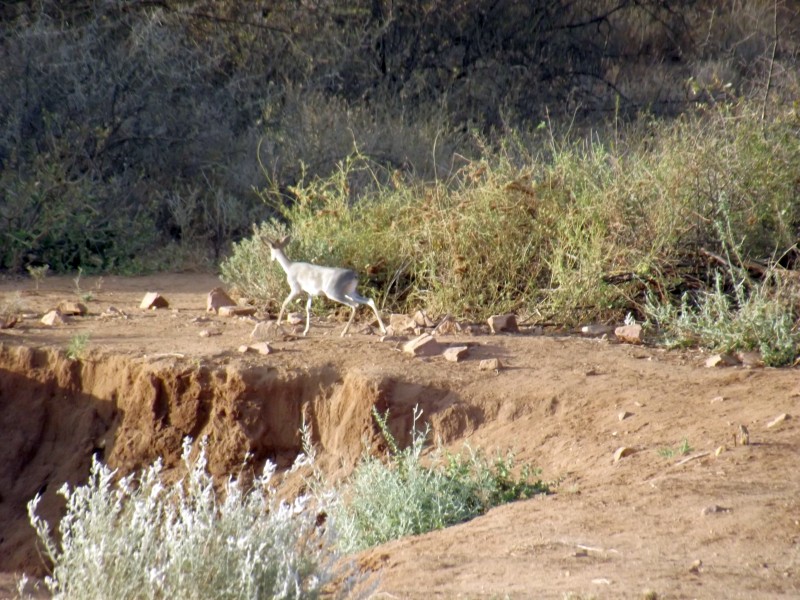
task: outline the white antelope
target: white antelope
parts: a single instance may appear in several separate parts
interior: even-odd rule
[[[285,272],[291,291],[282,304],[278,318],[280,324],[288,304],[303,292],[309,294],[306,306],[306,324],[303,335],[307,335],[310,325],[310,310],[313,297],[323,294],[333,301],[349,306],[352,310],[350,317],[340,336],[345,336],[355,316],[357,307],[361,304],[369,305],[375,314],[382,332],[386,334],[386,329],[373,300],[360,295],[356,290],[358,282],[358,273],[348,269],[315,265],[310,263],[290,261],[282,249],[290,242],[290,237],[286,236],[279,241],[266,240],[270,248],[272,260],[277,260]]]

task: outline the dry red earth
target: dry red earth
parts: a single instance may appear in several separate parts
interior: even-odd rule
[[[381,342],[378,336],[358,333],[341,339],[341,321],[315,321],[307,338],[274,340],[272,355],[240,354],[236,347],[249,341],[254,321],[206,314],[206,294],[220,282],[212,276],[182,274],[135,278],[81,279],[81,293],[92,293],[88,315],[51,328],[40,323],[38,318],[62,299],[77,300],[72,278],[48,277],[36,293],[30,280],[0,282],[0,309],[12,305],[30,315],[13,328],[0,331],[0,550],[0,596],[13,596],[14,574],[43,572],[25,512],[25,502],[38,492],[44,492],[43,514],[54,519],[60,510],[55,493],[63,482],[79,483],[85,475],[93,452],[124,471],[143,466],[159,456],[176,465],[183,435],[210,437],[210,468],[219,475],[239,468],[246,451],[258,462],[268,458],[286,466],[299,450],[298,429],[303,411],[311,417],[324,469],[335,476],[345,474],[361,453],[363,436],[374,435],[370,407],[390,408],[392,430],[406,440],[413,406],[419,404],[442,440],[454,450],[466,443],[489,451],[514,449],[518,461],[541,467],[543,479],[557,482],[554,494],[496,508],[484,516],[452,528],[394,542],[363,553],[357,561],[379,581],[375,598],[800,598],[800,380],[798,369],[705,368],[703,353],[671,351],[557,334],[442,337],[444,343],[471,343],[470,358],[460,363],[404,356],[396,342]],[[161,291],[171,307],[145,312],[137,307],[146,291]],[[66,357],[70,341],[87,334],[87,349],[81,361]],[[505,367],[497,372],[477,370],[480,358],[499,357]],[[750,445],[733,445],[740,424],[750,429]],[[634,451],[615,463],[614,452],[625,445]],[[111,304],[128,316],[101,317]],[[771,428],[766,425],[783,412],[791,417]],[[677,451],[684,441],[692,448],[684,455]],[[202,328],[220,334],[201,338]]]

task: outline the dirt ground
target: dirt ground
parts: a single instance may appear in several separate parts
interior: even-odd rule
[[[14,578],[22,572],[43,573],[25,511],[26,500],[43,492],[42,514],[55,519],[60,508],[55,493],[62,482],[80,483],[94,453],[122,471],[140,467],[158,456],[175,465],[183,435],[209,436],[211,469],[218,475],[238,469],[248,451],[255,466],[268,457],[286,466],[299,450],[298,428],[304,413],[311,421],[324,468],[333,475],[344,476],[361,453],[364,437],[375,436],[369,408],[390,409],[392,431],[405,440],[413,406],[419,404],[442,441],[456,451],[466,442],[491,452],[513,450],[518,460],[540,467],[543,479],[556,482],[554,494],[499,507],[468,523],[377,547],[356,558],[379,584],[374,598],[800,598],[800,370],[738,367],[707,368],[703,352],[666,350],[554,332],[441,336],[443,344],[468,343],[471,354],[460,363],[403,355],[397,338],[384,341],[362,329],[340,339],[345,314],[313,321],[308,338],[273,335],[271,354],[239,353],[238,346],[251,343],[254,324],[266,316],[224,318],[206,312],[206,294],[221,282],[210,275],[183,274],[130,278],[46,278],[37,292],[31,279],[0,281],[0,315],[8,306],[27,314],[15,327],[0,331],[0,530],[0,597],[13,597]],[[42,314],[62,301],[82,298],[89,312],[52,328],[39,322]],[[137,307],[147,291],[160,291],[171,306],[146,312]],[[480,359],[499,357],[502,369],[481,372]],[[749,444],[736,443],[742,424],[749,430]],[[630,450],[616,462],[615,453],[622,446]],[[81,354],[80,361],[67,357],[68,348]]]

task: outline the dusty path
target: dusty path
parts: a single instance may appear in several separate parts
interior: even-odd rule
[[[412,358],[372,334],[338,338],[342,323],[316,320],[307,339],[274,340],[272,355],[239,355],[236,347],[248,341],[254,322],[205,314],[205,294],[220,281],[208,275],[83,279],[48,278],[35,294],[31,281],[0,281],[0,300],[37,316],[63,299],[86,298],[89,314],[52,329],[32,317],[0,335],[0,477],[0,569],[35,568],[36,558],[23,517],[24,499],[44,485],[50,495],[62,480],[79,481],[93,451],[124,469],[143,465],[158,453],[176,459],[181,435],[210,435],[215,444],[212,467],[221,473],[239,463],[246,450],[285,463],[297,449],[296,427],[301,410],[311,409],[328,469],[342,473],[359,455],[362,435],[371,431],[369,408],[374,404],[392,409],[392,427],[400,436],[409,429],[411,407],[419,403],[443,439],[455,450],[465,442],[488,451],[514,449],[518,461],[540,466],[543,478],[559,482],[554,495],[501,507],[460,526],[384,545],[363,554],[358,561],[380,578],[379,598],[645,598],[755,598],[800,597],[800,372],[796,369],[705,368],[703,355],[554,335],[463,336],[442,341],[472,343],[470,358],[462,363]],[[161,291],[171,308],[143,313],[137,306],[145,291]],[[64,354],[77,335],[88,337],[83,361],[70,361]],[[506,367],[497,373],[477,370],[479,358],[498,356]],[[736,447],[732,441],[741,424],[750,430],[750,445]],[[624,445],[634,452],[614,463],[613,452]],[[101,318],[111,304],[128,317]],[[767,424],[783,412],[792,417],[770,428]],[[8,575],[0,581],[0,595],[10,592]],[[219,334],[201,338],[203,328]]]

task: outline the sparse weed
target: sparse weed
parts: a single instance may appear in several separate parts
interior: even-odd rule
[[[70,339],[67,349],[67,356],[72,360],[76,360],[81,359],[84,355],[88,346],[89,336],[88,334],[75,334]]]
[[[175,484],[163,484],[160,460],[140,474],[117,479],[117,474],[94,459],[88,483],[75,489],[66,484],[60,491],[68,503],[59,527],[60,537],[55,539],[48,524],[35,514],[40,496],[28,504],[30,520],[53,565],[52,575],[44,581],[56,598],[85,599],[116,598],[317,598],[333,577],[344,574],[334,569],[335,554],[330,538],[315,527],[315,513],[309,509],[309,498],[299,498],[291,504],[278,501],[271,483],[275,468],[270,462],[247,490],[237,480],[227,480],[220,495],[206,469],[205,442],[192,460],[191,440],[185,440],[183,454],[186,476]]]
[[[669,459],[674,458],[676,455],[683,456],[690,454],[693,450],[689,443],[687,438],[684,438],[680,445],[676,448],[667,447],[663,447],[658,450],[659,456]]]
[[[330,514],[339,539],[339,546],[346,552],[356,551],[407,535],[417,534],[465,521],[480,515],[493,506],[550,491],[548,485],[540,480],[530,482],[531,469],[524,466],[518,478],[511,473],[514,468],[513,455],[499,456],[491,461],[483,453],[470,451],[466,457],[436,451],[424,462],[422,452],[429,434],[429,428],[420,429],[416,426],[422,412],[415,408],[411,446],[401,450],[386,426],[386,416],[374,411],[375,418],[389,447],[389,456],[386,462],[367,454],[356,468],[351,480],[333,506]]]
[[[26,267],[27,270],[31,277],[34,281],[35,285],[35,290],[39,292],[40,285],[46,276],[49,270],[49,265],[46,264],[36,267],[30,265]]]

